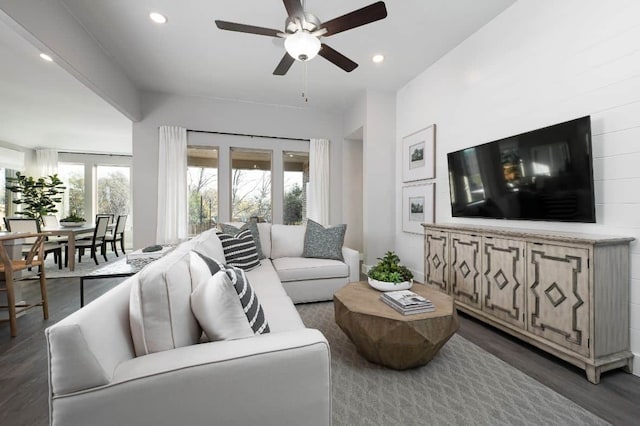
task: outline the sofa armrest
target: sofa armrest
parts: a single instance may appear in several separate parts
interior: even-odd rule
[[[125,362],[117,368],[113,381],[107,385],[54,398],[52,402],[53,424],[124,424],[155,425],[183,424],[186,418],[190,425],[226,424],[297,425],[328,425],[331,421],[330,351],[327,341],[318,330],[301,329],[293,331],[269,334],[247,339],[201,344],[152,354]]]
[[[345,262],[349,268],[349,282],[356,282],[360,281],[360,259],[359,252],[353,249],[346,247],[342,247],[342,251],[343,257]]]

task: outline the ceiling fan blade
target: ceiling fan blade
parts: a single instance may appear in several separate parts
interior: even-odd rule
[[[290,17],[298,16],[299,17],[303,17],[304,13],[302,5],[300,0],[282,0],[289,16]]]
[[[279,75],[281,76],[286,74],[294,62],[294,58],[290,56],[286,51],[285,53],[279,64],[278,64],[273,73],[273,75]]]
[[[342,69],[347,72],[351,72],[359,65],[348,58],[322,42],[321,48],[318,54]]]
[[[249,25],[217,20],[215,22],[218,28],[224,30],[240,32],[267,36],[274,37],[279,37],[278,35],[281,31],[273,29]]]
[[[327,33],[323,36],[329,36],[383,19],[387,17],[387,10],[383,1],[380,1],[323,23],[321,27],[327,29]]]

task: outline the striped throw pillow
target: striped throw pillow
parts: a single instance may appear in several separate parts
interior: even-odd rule
[[[244,271],[240,268],[229,265],[225,271],[234,286],[240,300],[242,306],[249,322],[249,325],[255,334],[262,334],[270,332],[263,310],[254,291],[249,282]]]
[[[260,266],[260,261],[255,242],[250,231],[246,229],[233,236],[219,232],[218,236],[221,241],[227,265],[235,266],[244,270],[248,271]]]

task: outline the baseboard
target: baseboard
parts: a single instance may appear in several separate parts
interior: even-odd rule
[[[635,354],[634,352],[633,367],[633,374],[637,376],[640,376],[640,354]]]

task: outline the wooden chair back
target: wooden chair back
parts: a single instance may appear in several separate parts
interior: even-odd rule
[[[12,232],[26,232],[34,234],[40,232],[39,223],[37,219],[25,218],[7,218],[7,224],[8,230]],[[30,238],[25,238],[25,244],[34,244],[36,240],[35,236]]]
[[[128,215],[119,215],[117,219],[114,235],[120,234],[124,233],[127,219]]]

